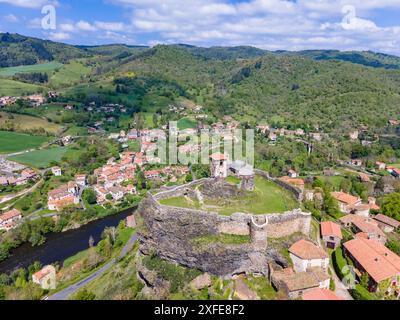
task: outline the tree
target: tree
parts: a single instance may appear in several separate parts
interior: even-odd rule
[[[96,204],[97,200],[96,192],[94,190],[90,189],[86,189],[83,196],[84,200],[89,204],[94,205],[92,204]]]
[[[77,291],[79,292],[75,295],[74,300],[93,300],[97,297],[96,296],[95,294],[91,292],[86,289],[81,289],[83,290]]]
[[[381,207],[382,214],[386,215],[399,221],[400,221],[400,193],[393,193],[384,197],[383,200]]]

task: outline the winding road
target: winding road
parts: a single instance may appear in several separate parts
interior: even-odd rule
[[[60,291],[44,300],[68,300],[69,297],[94,280],[100,277],[114,265],[120,259],[126,256],[129,252],[133,248],[134,244],[138,238],[136,233],[132,235],[132,236],[125,245],[117,259],[115,258],[90,275],[84,279]]]

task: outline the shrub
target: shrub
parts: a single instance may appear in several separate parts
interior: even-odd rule
[[[365,288],[364,287],[360,285],[356,285],[354,289],[350,290],[351,295],[352,295],[355,300],[376,300],[376,297]]]
[[[346,260],[343,255],[342,249],[341,248],[337,248],[333,254],[332,256],[333,260],[333,264],[336,274],[340,277],[338,278],[343,279],[345,275],[342,272],[343,268],[348,264]]]

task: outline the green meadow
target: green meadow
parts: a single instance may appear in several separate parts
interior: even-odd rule
[[[0,68],[0,76],[4,77],[8,77],[13,76],[18,73],[22,73],[45,72],[49,72],[54,70],[63,66],[63,64],[55,61],[54,61],[46,63],[31,65],[18,66],[14,67]]]
[[[54,147],[49,149],[37,150],[15,156],[9,158],[10,160],[30,166],[37,168],[45,168],[49,167],[50,163],[53,161],[59,162],[65,154],[68,152],[69,148],[67,147]]]
[[[42,87],[37,85],[6,79],[0,79],[0,96],[20,96],[27,95],[39,92],[44,88]]]
[[[30,149],[39,147],[44,143],[48,141],[48,138],[44,136],[36,136],[18,133],[14,132],[0,131],[0,153],[12,153]]]

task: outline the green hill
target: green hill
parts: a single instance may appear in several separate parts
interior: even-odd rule
[[[64,63],[72,59],[85,57],[89,55],[86,51],[73,46],[35,38],[22,36],[18,34],[0,33],[0,67],[8,67],[24,65],[31,65],[56,60],[62,63]]]

